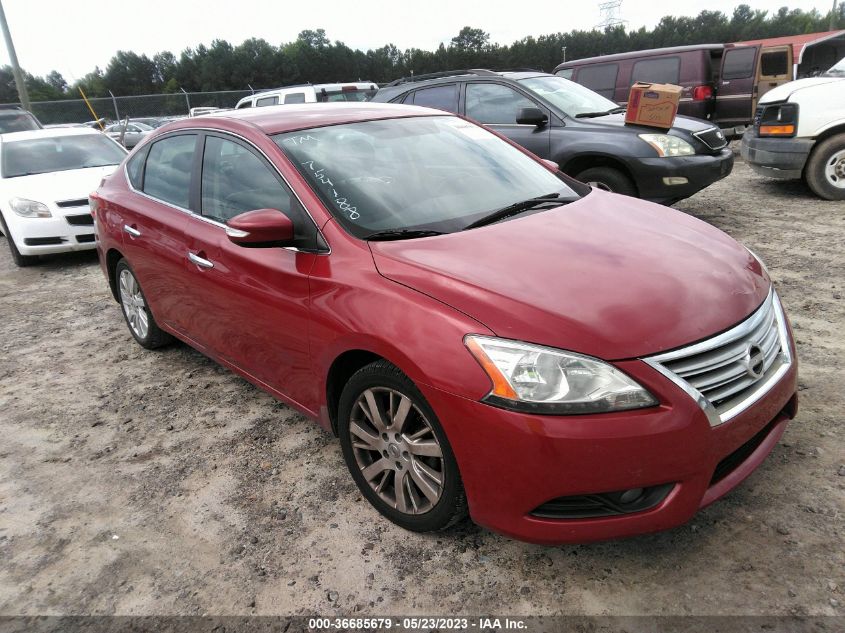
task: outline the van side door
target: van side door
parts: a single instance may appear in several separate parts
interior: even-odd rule
[[[720,76],[716,97],[716,121],[723,128],[750,124],[753,117],[754,106],[756,98],[755,87],[760,46],[743,46],[727,48],[722,57]]]

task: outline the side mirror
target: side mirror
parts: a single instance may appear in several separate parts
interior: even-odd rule
[[[518,110],[516,121],[517,124],[521,124],[534,125],[538,127],[545,126],[548,122],[548,116],[540,109],[536,107],[523,107]]]
[[[541,159],[541,163],[542,162],[548,167],[556,172],[560,169],[558,164],[555,161],[547,159]]]
[[[226,232],[231,242],[241,245],[267,245],[280,246],[292,244],[294,236],[294,229],[293,222],[284,212],[273,209],[260,209],[243,213],[228,220]]]

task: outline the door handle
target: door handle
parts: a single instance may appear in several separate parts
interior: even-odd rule
[[[128,225],[124,225],[123,229],[125,233],[129,234],[131,237],[136,238],[141,236],[141,232],[134,228]]]
[[[189,252],[187,255],[188,260],[198,266],[204,268],[213,268],[214,264],[210,261],[199,256],[193,253]]]

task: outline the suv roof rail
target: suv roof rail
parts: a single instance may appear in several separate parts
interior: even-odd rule
[[[497,72],[485,69],[459,69],[455,70],[450,70],[411,76],[412,77],[402,77],[387,84],[385,87],[390,87],[408,83],[446,77],[464,75],[475,75],[484,76],[499,75]]]

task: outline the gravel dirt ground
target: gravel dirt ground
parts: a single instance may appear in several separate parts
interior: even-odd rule
[[[775,182],[756,177],[739,161],[733,175],[676,207],[717,226],[747,244],[767,262],[795,327],[800,361],[800,412],[771,456],[747,482],[680,528],[656,535],[588,545],[547,548],[510,540],[467,523],[443,534],[422,535],[406,532],[382,519],[358,493],[343,464],[338,443],[319,427],[182,343],[151,353],[134,344],[92,253],[52,257],[29,269],[16,269],[3,242],[0,251],[0,614],[476,614],[697,614],[842,615],[845,611],[845,449],[842,432],[845,400],[845,204],[817,200],[802,184]]]

